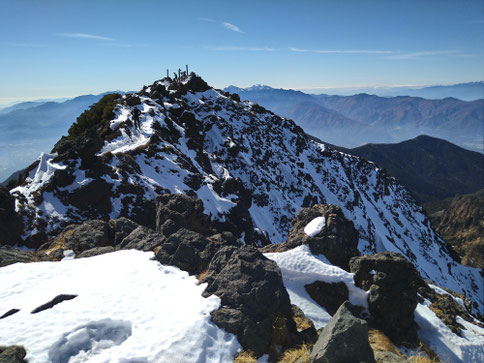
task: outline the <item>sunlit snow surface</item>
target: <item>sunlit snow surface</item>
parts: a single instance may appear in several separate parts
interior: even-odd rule
[[[415,313],[415,320],[420,327],[419,334],[420,338],[432,349],[437,353],[443,362],[452,363],[457,363],[484,362],[484,329],[470,323],[457,316],[457,322],[462,325],[466,329],[461,329],[462,337],[456,335],[429,309],[430,302],[426,299],[423,304],[418,304]]]
[[[304,231],[308,236],[313,237],[319,234],[323,228],[326,224],[326,218],[324,217],[317,217],[311,221],[305,226]]]
[[[163,266],[151,259],[152,253],[132,251],[121,251],[94,257],[56,262],[20,263],[0,268],[0,316],[12,309],[21,309],[18,313],[0,320],[0,345],[23,345],[27,351],[27,358],[30,363],[41,362],[181,362],[230,362],[240,347],[235,336],[220,330],[210,319],[210,312],[218,308],[220,300],[216,295],[205,299],[201,296],[206,284],[198,285],[196,278],[174,267]],[[34,314],[30,311],[61,294],[79,295],[74,299],[62,302],[50,309]]]
[[[284,284],[288,292],[292,304],[297,305],[314,323],[317,329],[325,326],[331,318],[324,308],[317,304],[309,295],[303,286],[317,281],[322,281],[328,283],[336,283],[343,282],[348,287],[350,302],[356,305],[367,307],[367,292],[355,286],[353,279],[353,275],[336,266],[331,265],[323,256],[316,256],[311,253],[307,245],[303,245],[291,250],[280,253],[265,253],[266,257],[276,262],[281,270]]]

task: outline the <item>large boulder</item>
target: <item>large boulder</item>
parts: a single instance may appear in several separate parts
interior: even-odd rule
[[[232,234],[227,232],[222,234],[217,234],[206,238],[202,234],[182,228],[177,231],[166,239],[157,253],[155,257],[160,263],[175,266],[192,274],[199,274],[207,270],[210,262],[218,249],[225,245],[239,246],[239,242],[234,238]]]
[[[126,237],[139,226],[136,222],[124,217],[119,218],[110,220],[108,225],[110,229],[114,235],[114,244],[117,245],[121,243],[125,237]]]
[[[138,226],[128,235],[122,240],[119,246],[122,249],[135,249],[143,251],[153,251],[157,247],[163,244],[164,240],[165,240],[164,236],[160,234],[149,228],[142,226]]]
[[[156,218],[156,230],[167,237],[182,228],[197,232],[206,236],[213,234],[211,227],[210,218],[204,212],[203,202],[196,197],[183,194],[162,194],[157,197],[156,201],[157,205]]]
[[[8,190],[4,187],[0,186],[0,245],[14,245],[21,241],[22,228],[22,224],[20,218],[15,211],[15,199],[11,195]]]
[[[346,219],[340,207],[328,204],[330,205],[316,205],[310,208],[303,208],[295,217],[292,222],[292,227],[288,236],[287,242],[277,245],[268,246],[262,251],[267,252],[283,252],[294,248],[303,244],[308,244],[313,254],[323,255],[333,264],[348,270],[348,264],[351,257],[359,256],[360,254],[357,248],[358,244],[358,234],[352,221]],[[307,227],[316,224],[320,225],[312,229]]]
[[[26,355],[26,351],[24,347],[20,346],[0,346],[0,363],[26,363],[28,362],[24,359]]]
[[[30,262],[38,260],[32,252],[20,250],[10,246],[0,246],[0,267],[6,266],[12,264],[19,262]]]
[[[214,294],[221,298],[221,307],[212,313],[212,320],[220,327],[227,331],[237,335],[238,340],[245,350],[251,350],[257,355],[277,350],[281,347],[289,347],[295,344],[297,340],[297,332],[290,303],[288,294],[283,284],[281,272],[276,263],[266,258],[255,248],[248,246],[238,248],[224,247],[217,252],[209,266],[206,280],[209,284],[205,290],[204,297]]]
[[[323,330],[314,346],[308,361],[314,363],[358,363],[362,362],[371,363],[376,362],[368,340],[368,325],[366,321],[358,317],[357,309],[347,301],[341,305],[341,306]]]
[[[414,320],[414,312],[418,299],[417,293],[419,287],[425,284],[413,265],[400,254],[388,251],[381,253],[352,258],[350,262],[350,269],[354,276],[355,285],[369,292],[368,299],[369,310],[371,314],[370,325],[384,332],[393,342],[413,344],[417,342],[416,327]]]
[[[334,283],[328,283],[321,281],[316,281],[310,284],[304,285],[305,290],[306,290],[311,298],[321,306],[325,308],[330,315],[334,315],[343,302],[349,299],[349,292],[347,287],[344,282]]]
[[[71,225],[66,227],[60,234],[56,236],[47,248],[48,251],[54,251],[59,249],[66,250],[73,250],[76,255],[84,251],[97,247],[113,246],[112,238],[110,238],[109,227],[107,222],[100,220],[90,220],[78,225]],[[44,251],[46,248],[41,247]]]

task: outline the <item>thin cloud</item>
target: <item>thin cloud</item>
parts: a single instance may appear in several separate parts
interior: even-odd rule
[[[386,58],[391,59],[403,60],[408,59],[418,59],[431,56],[446,55],[459,55],[459,52],[454,50],[442,50],[440,51],[424,51],[412,52],[395,54],[388,57]]]
[[[288,48],[294,52],[310,53],[323,54],[391,54],[395,53],[395,52],[387,50],[337,50],[315,49],[305,49],[293,47]]]
[[[96,40],[105,41],[115,41],[117,40],[109,37],[108,37],[90,34],[84,33],[58,33],[57,35],[59,36],[71,38],[86,39]]]
[[[244,32],[237,26],[233,24],[226,22],[222,22],[222,26],[226,29],[236,32],[244,34]]]
[[[201,21],[213,23],[217,23],[217,21],[213,19],[203,17],[199,17],[198,20]]]
[[[231,46],[210,46],[208,47],[204,47],[207,49],[217,51],[240,51],[261,52],[271,52],[279,50],[280,49],[268,47],[251,47]]]

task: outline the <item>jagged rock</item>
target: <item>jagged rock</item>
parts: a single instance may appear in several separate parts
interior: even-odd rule
[[[224,244],[236,243],[237,241],[228,237],[225,238],[220,234],[207,238],[196,232],[182,228],[167,238],[157,253],[155,257],[160,263],[164,264],[173,265],[192,274],[198,274],[206,270],[216,251]]]
[[[369,310],[371,314],[370,324],[385,333],[395,343],[417,343],[416,328],[414,321],[414,311],[417,304],[417,295],[418,287],[425,284],[413,265],[400,254],[388,251],[381,253],[352,258],[350,262],[350,269],[354,276],[355,285],[369,292],[368,299]]]
[[[114,244],[119,245],[125,237],[126,237],[134,230],[139,226],[136,222],[124,217],[119,218],[110,220],[109,223],[109,228],[113,231],[114,235]]]
[[[68,194],[69,202],[75,207],[85,211],[89,211],[94,218],[100,215],[106,215],[111,212],[112,208],[110,197],[112,190],[112,185],[108,183],[103,179],[96,179]]]
[[[71,300],[77,297],[79,295],[65,294],[60,294],[55,297],[50,301],[44,304],[39,306],[33,310],[32,310],[31,314],[36,314],[49,309],[53,308],[54,306],[59,304],[65,301]]]
[[[297,332],[288,295],[282,281],[282,275],[276,263],[268,259],[253,247],[245,246],[238,249],[227,247],[220,250],[214,258],[214,263],[210,263],[207,275],[216,276],[208,286],[204,293],[204,297],[214,294],[221,298],[222,307],[212,313],[212,320],[220,327],[236,335],[243,348],[252,350],[257,356],[274,349],[278,346],[292,346],[296,342]],[[221,260],[228,260],[222,267]]]
[[[77,255],[76,254],[76,258],[82,258],[91,257],[104,254],[113,252],[117,250],[115,247],[109,246],[105,246],[107,247],[96,247],[82,252]]]
[[[164,194],[157,197],[156,230],[166,236],[169,236],[181,228],[185,228],[202,234],[207,236],[213,233],[210,227],[210,220],[208,216],[204,214],[204,207],[202,201],[196,197],[183,194]]]
[[[346,301],[341,306],[323,330],[314,346],[308,361],[314,363],[357,363],[362,362],[371,363],[375,361],[373,352],[368,341],[368,326],[366,321],[357,317],[357,313],[353,305]]]
[[[32,252],[20,250],[10,246],[0,246],[0,267],[6,266],[12,264],[19,262],[30,262],[38,260]]]
[[[141,102],[139,97],[135,95],[131,95],[126,97],[126,103],[128,106],[132,106],[139,105]]]
[[[145,251],[152,251],[163,243],[165,239],[164,236],[158,233],[153,230],[143,226],[139,226],[132,231],[129,235],[124,238],[120,244],[120,249],[135,249]]]
[[[28,362],[24,359],[26,355],[26,351],[24,347],[20,346],[0,346],[0,363],[26,363]]]
[[[281,252],[289,250],[303,244],[308,244],[313,254],[319,254],[323,255],[333,264],[348,270],[348,264],[351,257],[359,256],[358,245],[358,234],[352,221],[346,219],[340,207],[333,205],[316,205],[311,208],[302,208],[292,221],[292,227],[288,236],[287,242],[276,246],[267,246],[263,252]],[[317,235],[312,237],[305,233],[304,228],[317,217],[325,217],[325,224]]]
[[[392,352],[386,351],[378,351],[374,353],[376,363],[407,363],[408,361],[404,358]]]
[[[345,283],[341,282],[337,283],[328,283],[320,281],[315,281],[314,283],[308,284],[304,286],[310,297],[321,306],[325,308],[330,315],[334,315],[343,302],[348,301],[349,292],[347,287]]]
[[[53,249],[73,250],[76,255],[77,255],[84,251],[97,247],[101,247],[112,246],[112,242],[110,238],[108,223],[101,220],[91,220],[78,225],[71,225],[66,227],[50,244],[50,249],[55,250]]]
[[[15,201],[14,197],[10,195],[9,191],[4,187],[0,186],[0,245],[8,244],[6,245],[13,245],[12,246],[16,244],[20,241],[20,237],[22,233],[22,224],[20,219],[15,210]]]

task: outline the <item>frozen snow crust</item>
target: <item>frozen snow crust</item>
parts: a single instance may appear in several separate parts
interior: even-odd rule
[[[230,362],[241,348],[235,336],[222,331],[211,321],[210,312],[220,307],[220,299],[214,295],[207,298],[201,296],[206,284],[199,285],[196,278],[177,268],[161,265],[152,259],[154,253],[129,250],[92,257],[58,262],[18,263],[0,269],[0,316],[11,309],[20,309],[20,311],[0,321],[0,345],[23,345],[27,350],[27,359],[30,363],[63,362]],[[30,311],[61,294],[71,294],[78,295],[74,299],[62,302],[49,309],[34,314]]]
[[[285,241],[293,217],[302,207],[317,204],[334,204],[340,206],[348,219],[352,220],[359,233],[359,249],[361,253],[373,253],[387,250],[401,253],[412,262],[425,279],[471,297],[478,311],[484,312],[484,282],[477,269],[462,266],[451,259],[444,243],[434,232],[426,218],[404,188],[373,163],[335,151],[322,144],[310,140],[300,127],[250,102],[242,101],[226,93],[209,88],[202,92],[190,91],[185,84],[176,84],[170,79],[162,79],[145,88],[136,95],[141,103],[129,107],[126,94],[115,110],[115,117],[111,122],[114,138],[106,139],[96,157],[105,167],[92,169],[80,158],[63,159],[60,155],[43,154],[37,167],[31,171],[25,183],[11,192],[17,199],[16,207],[27,228],[24,239],[34,239],[38,236],[55,235],[64,225],[94,218],[126,216],[135,219],[138,212],[154,213],[154,200],[157,194],[194,192],[204,203],[205,211],[213,220],[232,226],[231,230],[247,243],[256,244],[266,241],[277,243]],[[83,208],[82,197],[74,207],[71,196],[80,190],[100,190],[109,198],[103,201],[104,209]],[[75,177],[71,184],[61,187],[54,182],[62,170]],[[135,107],[140,111],[140,127],[136,128],[132,120]]]

